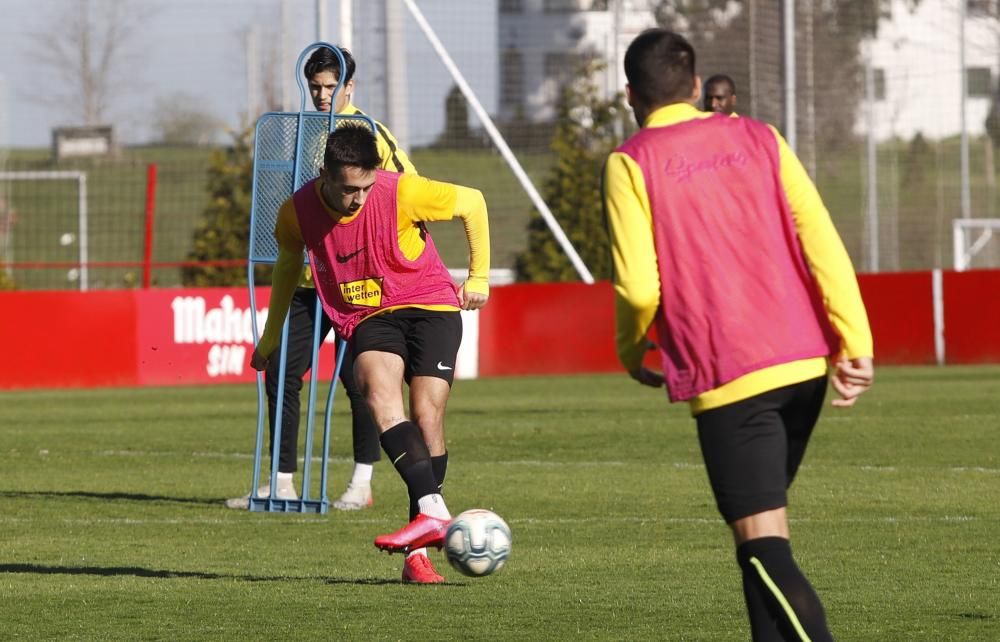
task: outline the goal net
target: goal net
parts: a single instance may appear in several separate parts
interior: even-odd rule
[[[19,289],[77,289],[84,291],[89,288],[87,174],[80,171],[0,171],[0,264],[7,278],[16,283]]]
[[[953,263],[955,271],[963,271],[971,269],[977,269],[1000,268],[1000,219],[961,219],[953,219]]]

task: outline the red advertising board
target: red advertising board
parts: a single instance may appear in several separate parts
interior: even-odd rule
[[[0,389],[198,384],[254,381],[254,373],[248,365],[253,343],[253,316],[249,293],[244,287],[80,292],[0,292],[0,333],[5,349],[0,375]],[[609,282],[595,283],[521,284],[493,288],[490,302],[479,314],[478,334],[470,318],[461,364],[467,365],[470,376],[480,376],[614,372],[621,371],[615,355],[613,293]],[[930,272],[860,275],[859,279],[875,338],[876,361],[880,364],[930,364],[936,361],[933,277]],[[1000,270],[986,270],[961,273],[943,272],[939,331],[946,364],[1000,362]],[[328,381],[335,365],[332,337],[321,349],[319,372]],[[262,328],[269,289],[261,288],[255,293],[258,328]]]
[[[135,297],[119,291],[69,292],[30,291],[0,293],[0,339],[4,343],[3,363],[0,369],[0,389],[21,388],[81,387],[134,385],[137,380],[135,353],[136,332]]]
[[[945,272],[943,278],[943,286],[945,357],[947,363],[1000,363],[1000,270],[977,270],[965,272]]]
[[[156,385],[243,382],[254,381],[255,374],[249,363],[254,344],[253,324],[254,320],[248,289],[198,289],[137,291],[136,354],[139,385]],[[334,362],[333,333],[321,348],[319,373],[328,373],[320,379],[330,379]],[[269,288],[258,288],[255,292],[258,332],[263,331]]]
[[[0,389],[23,388],[158,385],[182,385],[254,381],[255,373],[248,365],[254,343],[249,292],[246,288],[206,288],[85,292],[30,292],[0,293],[0,334],[9,345],[10,355],[0,373]],[[329,380],[334,367],[333,333],[320,350],[320,378]],[[258,330],[263,328],[269,289],[261,288],[256,291]]]
[[[932,276],[930,272],[907,272],[887,274],[867,274],[859,276],[859,284],[868,314],[875,346],[875,359],[877,364],[932,364],[936,363],[934,339]]]
[[[610,282],[604,281],[591,285],[580,283],[518,284],[493,288],[488,305],[480,311],[479,374],[485,376],[619,371],[614,342],[613,291]]]

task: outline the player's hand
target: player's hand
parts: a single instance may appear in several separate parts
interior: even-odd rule
[[[832,405],[836,407],[850,407],[854,405],[858,397],[872,386],[874,374],[873,361],[871,357],[861,357],[849,360],[841,356],[834,363],[834,371],[831,378],[831,383],[839,398],[833,400]]]
[[[647,386],[657,388],[664,386],[664,378],[662,374],[644,367],[640,367],[629,371],[630,376],[641,384]]]
[[[460,304],[463,310],[476,310],[485,306],[488,300],[489,296],[485,294],[467,291],[464,283],[459,289],[458,296]]]
[[[250,366],[257,371],[262,371],[266,370],[269,364],[269,359],[261,356],[259,352],[255,349],[252,354],[250,362]]]

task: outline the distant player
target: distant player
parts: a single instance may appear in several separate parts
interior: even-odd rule
[[[704,84],[704,97],[703,102],[705,111],[730,115],[736,111],[737,98],[735,84],[733,80],[727,75],[718,74],[710,77]]]
[[[479,190],[381,170],[375,136],[365,127],[342,127],[329,135],[321,177],[302,186],[281,208],[275,233],[279,247],[266,326],[250,362],[256,370],[266,369],[278,345],[281,327],[301,273],[303,248],[308,252],[319,298],[338,335],[348,338],[355,358],[354,373],[379,430],[381,445],[406,484],[410,499],[410,523],[398,531],[375,538],[375,545],[383,550],[408,552],[402,580],[420,583],[442,582],[426,554],[425,547],[441,547],[450,515],[441,493],[448,461],[444,435],[444,416],[462,334],[460,311],[480,309],[488,300],[489,238],[486,204]],[[462,219],[470,246],[469,278],[457,290],[424,225],[429,222],[449,220],[456,216]],[[404,404],[402,386],[409,383],[409,415]]]
[[[276,496],[282,499],[298,499],[292,477],[297,468],[297,454],[300,419],[300,400],[304,377],[311,367],[314,322],[317,294],[308,268],[291,302],[282,414],[283,414]],[[340,378],[351,404],[354,465],[352,477],[345,492],[332,504],[338,510],[357,510],[372,505],[371,483],[375,462],[380,459],[378,432],[353,376],[353,355],[348,351],[343,362]],[[346,68],[343,84],[333,104],[333,94],[340,80],[340,61],[331,49],[322,45],[312,53],[304,66],[304,74],[315,109],[324,113],[334,109],[337,114],[350,115],[364,114],[350,102],[355,85],[355,60],[348,50],[341,48]],[[416,173],[415,168],[387,128],[376,120],[377,140],[381,168],[398,172]],[[265,373],[265,387],[268,398],[270,441],[273,447],[279,373],[279,360],[273,359]],[[225,504],[231,508],[247,509],[249,495],[228,500]],[[325,313],[320,322],[321,341],[327,336],[332,326]],[[307,153],[322,154],[322,146],[318,142],[306,146]],[[270,495],[270,486],[264,486],[257,493],[263,496]]]
[[[693,47],[681,36],[660,28],[641,33],[629,46],[624,60],[627,96],[642,129],[608,157],[604,185],[613,256],[618,355],[625,368],[641,384],[666,387],[671,401],[688,401],[696,421],[703,458],[719,510],[734,535],[753,640],[831,640],[822,603],[793,558],[789,540],[786,491],[795,476],[823,404],[829,358],[833,363],[834,406],[850,407],[873,382],[872,336],[852,265],[821,198],[796,156],[773,128],[749,118],[718,118],[695,108],[700,92]],[[662,375],[642,367],[649,328],[654,327],[664,370]]]

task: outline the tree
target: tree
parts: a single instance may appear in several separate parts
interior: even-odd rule
[[[204,102],[192,95],[181,91],[161,98],[156,101],[153,118],[153,125],[158,141],[169,144],[186,144],[201,145],[213,142],[223,126],[221,120],[202,106]]]
[[[603,98],[594,76],[603,68],[602,63],[585,62],[577,75],[563,86],[557,106],[557,124],[552,146],[556,159],[542,188],[542,196],[583,261],[596,279],[610,278],[612,263],[601,189],[601,179],[606,158],[620,142],[629,125],[630,112],[619,93],[610,99]],[[578,276],[571,263],[542,218],[535,212],[528,226],[529,236],[527,249],[516,257],[515,267],[519,280],[539,282],[577,280]]]
[[[448,93],[445,103],[445,127],[434,146],[445,149],[465,149],[483,147],[483,141],[473,134],[468,121],[468,108],[466,98],[456,84]]]
[[[232,145],[226,149],[214,151],[208,172],[210,200],[194,233],[192,249],[188,252],[188,261],[244,260],[248,257],[252,190],[252,171],[251,144],[252,128],[234,134]],[[227,286],[248,284],[245,266],[202,266],[186,267],[182,272],[182,283],[188,286]]]
[[[80,0],[72,3],[59,3],[59,10],[47,22],[53,27],[47,32],[29,34],[38,62],[63,82],[46,82],[45,91],[34,93],[31,98],[39,103],[52,105],[78,117],[83,125],[106,124],[109,107],[120,92],[134,89],[134,81],[115,83],[121,62],[127,59],[128,49],[139,28],[150,15],[148,7],[126,0]]]
[[[0,291],[15,290],[16,286],[15,282],[12,276],[4,269],[0,269]]]
[[[1000,106],[998,106],[998,100],[1000,96],[996,94],[992,97],[989,111],[984,122],[985,131],[990,139],[993,147],[1000,147]]]

